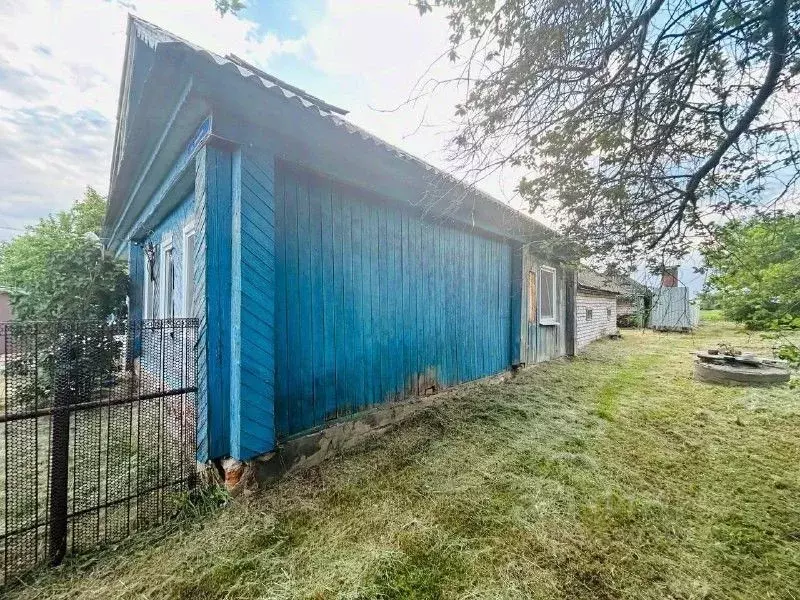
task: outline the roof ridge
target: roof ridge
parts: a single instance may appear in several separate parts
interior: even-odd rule
[[[149,21],[129,12],[128,16],[130,21],[131,21],[137,26],[150,30],[151,33],[158,33],[176,43],[183,43],[197,49],[199,46]]]

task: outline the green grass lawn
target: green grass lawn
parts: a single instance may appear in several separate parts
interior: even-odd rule
[[[721,309],[707,309],[700,311],[700,318],[701,322],[713,322],[722,321],[725,319]]]
[[[448,401],[425,412],[395,432],[313,470],[287,477],[271,489],[234,503],[208,517],[138,537],[117,550],[60,568],[13,592],[20,598],[384,598],[800,598],[800,390],[788,388],[756,389],[714,387],[692,381],[692,350],[727,342],[768,354],[767,342],[715,320],[695,334],[626,333],[623,340],[596,343],[581,357],[529,368],[505,383],[482,382],[447,392]]]

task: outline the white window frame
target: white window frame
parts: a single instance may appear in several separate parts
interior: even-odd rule
[[[196,229],[194,219],[190,219],[184,226],[183,231],[183,262],[182,266],[183,278],[183,317],[190,318],[195,317],[192,313],[192,302],[193,298],[190,297],[190,282],[193,282],[193,272],[189,272],[190,257],[188,250],[188,241],[190,237],[194,236],[194,243],[197,244]]]
[[[167,264],[167,255],[171,250],[173,257],[173,279],[174,277],[174,243],[172,233],[167,233],[162,238],[160,252],[160,287],[161,293],[160,302],[161,318],[169,318],[167,307],[168,303],[167,284],[168,271]],[[172,318],[176,317],[173,313]],[[172,299],[174,305],[174,296]]]
[[[558,325],[559,323],[557,318],[558,314],[557,307],[558,307],[557,296],[557,270],[553,267],[542,265],[539,269],[537,301],[538,306],[539,322],[540,325]],[[552,274],[553,287],[552,288],[550,317],[545,316],[542,303],[543,296],[542,291],[544,288],[544,280],[543,273],[548,273]]]

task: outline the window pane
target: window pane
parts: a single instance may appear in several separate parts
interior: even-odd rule
[[[195,236],[194,231],[186,236],[186,246],[184,249],[184,279],[185,283],[184,288],[184,317],[195,317],[193,304],[194,296],[194,262]]]
[[[540,314],[541,318],[550,320],[554,319],[554,295],[555,291],[554,272],[542,269],[540,273]]]
[[[165,271],[164,308],[164,318],[170,319],[174,317],[174,292],[175,282],[174,259],[174,250],[171,248],[165,252],[165,263],[164,267]]]
[[[160,310],[159,281],[159,255],[157,250],[151,267],[147,258],[145,258],[147,264],[145,269],[147,302],[147,310],[145,318],[149,319],[153,319],[157,318]]]

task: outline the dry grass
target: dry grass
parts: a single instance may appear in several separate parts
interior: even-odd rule
[[[800,598],[800,392],[791,388],[744,389],[707,386],[691,380],[691,350],[724,341],[763,351],[765,343],[722,322],[710,322],[694,335],[629,332],[622,341],[599,342],[581,357],[528,369],[504,384],[477,383],[449,392],[450,400],[355,454],[336,458],[321,468],[285,479],[274,488],[206,517],[167,531],[144,535],[87,563],[72,563],[14,591],[18,598],[318,598]]]

